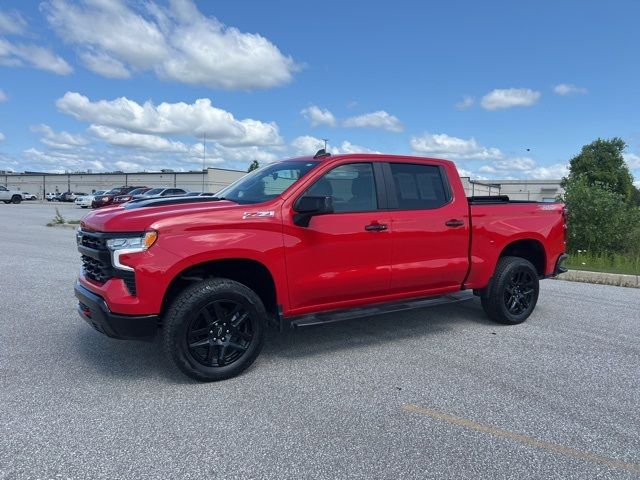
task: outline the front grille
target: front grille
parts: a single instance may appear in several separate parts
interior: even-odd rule
[[[113,270],[110,264],[106,264],[99,260],[93,258],[87,255],[82,255],[83,268],[86,276],[91,279],[99,283],[105,283],[109,279],[113,277]]]
[[[97,250],[101,250],[106,251],[107,249],[105,239],[86,232],[82,232],[82,239],[81,244],[86,247]]]
[[[106,244],[107,234],[102,233],[81,231],[80,245],[85,248],[80,250],[81,254],[83,270],[86,277],[98,283],[103,284],[111,278],[119,278],[123,280],[129,292],[132,296],[136,296],[137,292],[134,272],[121,270],[113,268],[111,261],[111,256]]]

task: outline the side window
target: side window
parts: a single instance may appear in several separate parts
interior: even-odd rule
[[[372,163],[354,163],[339,166],[331,170],[317,181],[307,190],[306,195],[315,196],[333,196],[334,213],[369,211],[378,209]]]
[[[390,166],[397,196],[399,209],[407,210],[414,209],[430,209],[437,208],[446,204],[449,200],[440,169],[436,166],[430,165],[399,163],[391,163]]]
[[[0,191],[8,191],[8,189],[2,186],[0,186]]]

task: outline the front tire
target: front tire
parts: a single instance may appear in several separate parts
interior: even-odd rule
[[[163,346],[166,353],[183,373],[199,381],[218,381],[238,375],[252,364],[262,349],[264,342],[267,316],[263,303],[253,291],[244,285],[232,280],[217,278],[203,281],[184,290],[173,302],[164,319],[163,332]]]
[[[12,198],[11,202],[14,204],[20,204],[22,200],[22,197],[18,195],[14,195]]]
[[[505,256],[500,258],[493,276],[489,284],[481,293],[481,303],[486,314],[493,320],[500,323],[512,325],[519,324],[525,321],[533,311],[536,305],[539,293],[539,285],[538,274],[534,266],[528,260],[518,257]]]

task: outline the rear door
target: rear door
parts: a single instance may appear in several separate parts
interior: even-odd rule
[[[363,303],[372,298],[388,294],[391,277],[391,218],[388,210],[384,210],[384,192],[381,163],[372,162],[356,162],[352,160],[332,167],[318,178],[305,192],[283,204],[285,251],[291,310],[311,311],[318,307],[337,308]],[[329,196],[333,197],[334,213],[312,217],[307,228],[293,224],[291,205],[300,197],[306,194],[313,196]]]
[[[468,206],[465,198],[455,198],[444,167],[436,163],[390,163],[385,165],[385,177],[389,194],[392,220],[393,242],[391,292],[415,292],[444,291],[458,288],[464,280],[468,266],[468,249],[469,235]]]

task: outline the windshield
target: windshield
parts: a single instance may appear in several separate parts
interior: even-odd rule
[[[95,192],[94,191],[93,195],[101,195],[105,193],[107,191],[100,190]]]
[[[144,193],[147,189],[145,188],[137,188],[139,189],[135,189],[129,192],[128,195],[135,195]]]
[[[216,194],[217,197],[233,201],[240,204],[250,204],[261,203],[273,199],[282,193],[306,174],[319,163],[315,161],[285,161],[263,167],[248,174]]]
[[[105,193],[105,194],[110,195],[116,194],[116,195],[121,193],[122,187],[116,187],[106,192]]]
[[[161,193],[166,189],[163,188],[156,188],[149,190],[143,194],[146,196],[153,195],[157,195]]]

